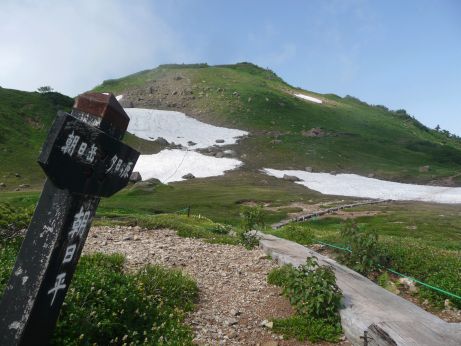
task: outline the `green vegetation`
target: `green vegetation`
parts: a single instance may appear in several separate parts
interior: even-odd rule
[[[268,275],[268,282],[282,287],[284,293],[289,299],[296,311],[296,315],[285,319],[278,319],[274,320],[274,331],[285,335],[289,337],[295,337],[300,340],[308,340],[312,342],[323,341],[321,340],[337,342],[341,333],[341,328],[339,315],[338,311],[340,307],[342,296],[341,292],[337,286],[335,276],[331,268],[319,266],[315,258],[308,258],[305,264],[297,268],[287,265],[272,270]]]
[[[239,232],[241,241],[244,246],[248,249],[252,249],[259,244],[259,240],[257,235],[254,231],[264,231],[265,227],[264,214],[262,206],[251,207],[249,206],[242,206],[240,211],[241,221],[241,231]]]
[[[425,183],[432,180],[456,176],[461,166],[461,140],[424,126],[403,110],[391,111],[383,106],[373,106],[352,97],[341,98],[335,95],[322,95],[289,86],[271,71],[249,63],[240,63],[233,65],[209,66],[205,64],[195,65],[162,65],[155,69],[144,71],[99,85],[94,90],[122,94],[127,92],[146,93],[150,86],[157,87],[163,84],[166,92],[186,90],[194,97],[179,97],[175,102],[186,105],[181,110],[209,123],[248,130],[252,135],[238,143],[237,152],[246,154],[245,163],[248,169],[267,167],[282,169],[292,168],[301,169],[308,165],[319,171],[345,171],[366,175],[373,172],[376,177],[392,180]],[[323,103],[317,104],[294,97],[293,93],[304,93],[321,99]],[[313,128],[322,128],[324,135],[312,137],[306,132]],[[419,167],[429,165],[430,169],[426,172],[420,172]],[[458,185],[459,180],[452,180]]]
[[[407,275],[457,295],[461,296],[461,248],[461,226],[459,206],[427,204],[420,203],[394,202],[395,203],[361,207],[349,210],[352,212],[368,210],[379,211],[379,215],[358,217],[353,220],[358,227],[355,234],[361,239],[358,243],[365,242],[365,253],[368,259],[378,260],[385,267],[393,269],[400,273]],[[355,245],[342,236],[341,232],[344,228],[344,220],[337,218],[329,217],[327,218],[296,224],[297,232],[289,226],[278,230],[269,231],[273,234],[302,244],[307,245],[320,240],[332,244],[338,244],[342,247],[351,247]],[[450,299],[456,307],[461,307],[461,300],[437,292],[419,285],[420,289],[418,295],[421,299],[428,299],[437,306],[443,307],[444,299]],[[366,236],[366,230],[375,230],[380,239],[376,243],[373,235],[371,239]],[[345,254],[345,251],[330,249],[340,256]],[[360,259],[355,259],[351,265],[357,265]]]
[[[105,217],[96,221],[96,224],[103,225],[107,224],[110,225],[119,224],[135,226],[139,226],[151,229],[162,229],[166,228],[176,230],[178,235],[183,237],[200,238],[210,243],[239,244],[238,238],[229,234],[232,227],[228,225],[219,224],[201,215],[192,215],[190,216],[178,214],[161,214],[157,215],[132,215],[119,218],[116,214],[114,219]]]
[[[296,315],[282,319],[273,319],[273,328],[274,332],[281,334],[289,338],[295,338],[301,341],[319,342],[323,341],[332,342],[338,342],[342,331],[340,324],[338,323],[333,324],[327,321],[321,319],[307,318],[303,316]]]
[[[147,215],[153,215],[165,213],[172,213],[190,206],[192,214],[205,216],[216,222],[239,226],[241,221],[240,212],[241,206],[248,202],[259,204],[269,203],[273,206],[279,206],[294,202],[303,202],[307,203],[325,201],[330,198],[296,184],[279,179],[252,172],[230,172],[224,176],[213,177],[205,179],[194,179],[165,185],[161,184],[152,186],[144,185],[131,185],[110,198],[103,199],[97,212],[97,218],[122,219],[130,216]],[[27,207],[34,206],[38,199],[39,192],[6,192],[0,193],[0,202],[6,202],[15,207]],[[264,219],[267,224],[279,221],[287,217],[286,211],[274,211],[264,210]]]
[[[76,272],[63,306],[52,343],[56,345],[117,345],[128,344],[132,345],[161,344],[192,345],[193,333],[183,322],[185,314],[193,309],[194,303],[198,296],[198,289],[194,281],[177,270],[165,269],[158,266],[147,266],[134,273],[124,273],[124,257],[120,255],[111,255],[96,254],[88,256],[83,256],[78,264]],[[21,244],[21,238],[17,237],[9,240],[0,239],[0,293],[5,287]]]
[[[29,92],[0,88],[0,163],[0,182],[6,183],[6,190],[15,190],[19,185],[26,184],[38,189],[44,181],[44,175],[36,162],[40,150],[47,132],[58,110],[69,111],[73,103],[73,99],[55,92],[40,93],[36,92]]]
[[[339,258],[342,263],[362,274],[366,275],[373,271],[378,269],[379,262],[378,247],[378,236],[376,232],[365,230],[363,232],[359,231],[358,226],[352,222],[347,222],[341,231],[340,235],[343,240],[348,246],[349,251],[343,252]]]
[[[9,205],[10,204],[0,203],[0,239],[4,240],[18,236],[19,231],[28,227],[33,211],[31,207],[27,208],[15,208]]]

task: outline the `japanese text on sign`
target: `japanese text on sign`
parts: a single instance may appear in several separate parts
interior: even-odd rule
[[[80,136],[76,135],[73,130],[68,136],[65,145],[61,146],[61,151],[66,154],[72,157],[76,149],[77,149],[76,155],[79,157],[83,157],[88,163],[92,163],[94,160],[97,152],[97,148],[93,143],[90,148],[87,143],[80,140]],[[77,148],[78,145],[78,150]]]

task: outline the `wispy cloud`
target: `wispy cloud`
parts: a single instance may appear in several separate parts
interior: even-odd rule
[[[179,61],[189,57],[178,33],[155,12],[150,1],[138,1],[128,2],[104,0],[85,0],[73,1],[44,0],[40,1],[1,1],[0,9],[0,86],[33,90],[42,85],[50,85],[59,91],[73,95],[88,89],[105,79],[119,76],[154,66],[160,63]]]

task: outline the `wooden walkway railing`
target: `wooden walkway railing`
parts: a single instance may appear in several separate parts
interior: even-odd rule
[[[309,220],[313,218],[317,217],[336,212],[342,210],[359,206],[375,204],[383,203],[392,202],[392,200],[388,199],[386,200],[368,200],[360,202],[349,204],[343,205],[322,210],[288,219],[280,221],[280,222],[272,224],[271,227],[274,229],[278,229],[292,222],[300,222]]]

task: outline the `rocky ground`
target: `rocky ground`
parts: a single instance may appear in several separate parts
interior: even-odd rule
[[[187,323],[192,326],[195,333],[195,343],[202,345],[258,345],[262,346],[287,345],[310,345],[293,340],[284,340],[282,336],[273,333],[267,321],[275,317],[287,317],[293,313],[287,299],[281,296],[281,289],[266,283],[267,273],[276,266],[275,262],[267,258],[261,250],[249,251],[240,246],[209,244],[199,239],[179,238],[173,230],[149,230],[136,227],[96,227],[91,229],[84,251],[88,252],[121,253],[127,257],[127,269],[135,269],[149,263],[178,268],[192,276],[197,282],[200,292],[200,298],[196,309],[187,319]],[[339,345],[350,345],[346,340]],[[315,345],[328,345],[327,342]]]

